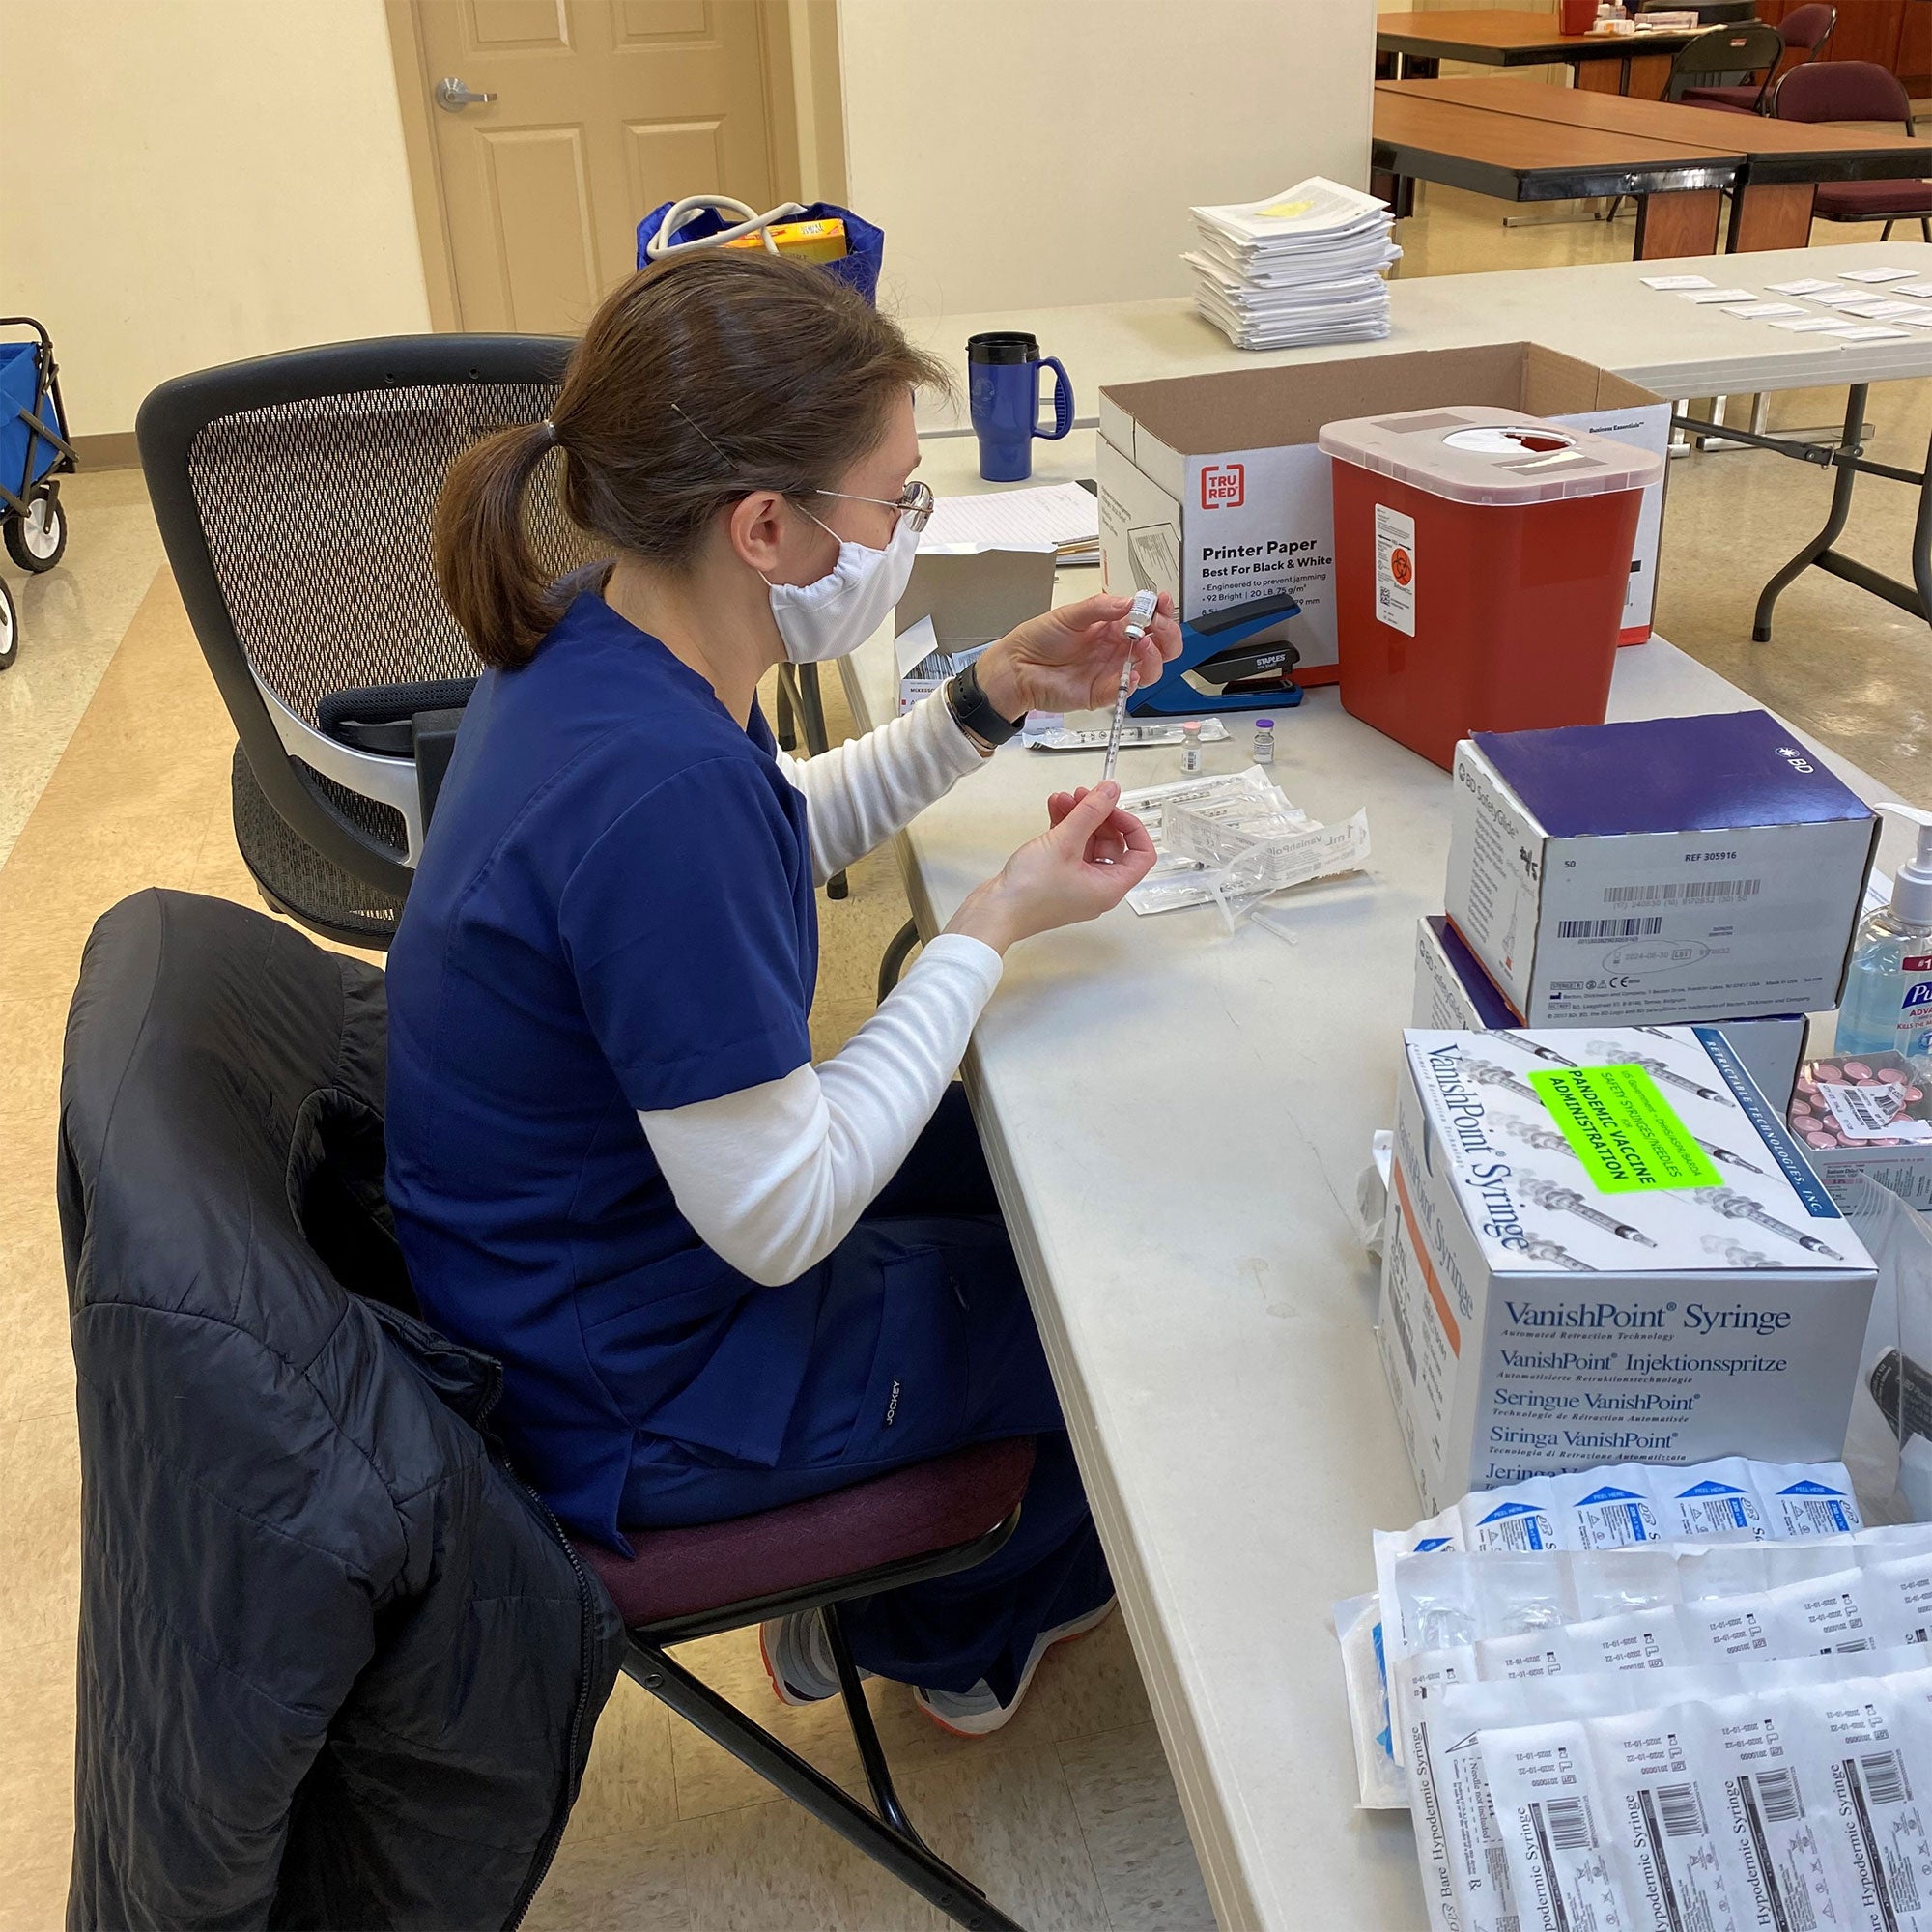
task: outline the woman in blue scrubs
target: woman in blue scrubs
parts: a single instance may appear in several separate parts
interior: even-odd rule
[[[412,1278],[428,1318],[506,1366],[498,1421],[523,1469],[573,1529],[623,1549],[625,1529],[713,1521],[790,1503],[974,1441],[1035,1434],[1039,1456],[1018,1530],[998,1556],[972,1572],[877,1596],[843,1618],[860,1665],[909,1684],[935,1722],[974,1735],[1007,1721],[1046,1648],[1104,1616],[1112,1590],[982,1157],[952,1073],[1012,943],[1113,908],[1153,862],[1148,836],[1108,786],[1050,800],[1048,828],[973,894],[845,1049],[814,1067],[808,1028],[818,960],[814,888],[979,767],[1027,711],[1106,704],[1130,650],[1145,681],[1179,649],[1170,608],[1139,645],[1122,628],[1127,599],[1097,595],[1022,625],[941,693],[867,737],[796,766],[776,749],[755,696],[771,668],[854,650],[898,601],[932,499],[917,482],[912,389],[942,375],[888,320],[822,270],[716,250],[644,272],[608,298],[576,353],[551,419],[485,437],[452,469],[438,512],[437,565],[445,597],[485,663],[390,957],[389,1188]],[[523,525],[527,479],[557,450],[568,509],[612,559],[554,585],[539,575]],[[780,1695],[800,1702],[837,1688],[816,1616],[767,1625],[764,1653]]]

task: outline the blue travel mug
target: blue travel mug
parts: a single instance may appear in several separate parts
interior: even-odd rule
[[[1055,440],[1065,437],[1073,424],[1074,409],[1070,381],[1058,358],[1041,356],[1036,336],[1022,331],[994,331],[973,335],[967,343],[970,414],[980,443],[981,478],[991,481],[1025,480],[1031,473],[1031,441],[1036,436]],[[1055,374],[1053,429],[1038,428],[1040,372],[1049,369]]]

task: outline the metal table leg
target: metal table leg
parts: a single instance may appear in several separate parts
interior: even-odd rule
[[[1851,385],[1839,438],[1835,444],[1813,443],[1786,435],[1773,437],[1762,433],[1754,411],[1752,429],[1741,430],[1673,412],[1672,427],[1702,441],[1710,440],[1757,447],[1835,471],[1831,506],[1824,527],[1768,582],[1758,599],[1753,621],[1753,642],[1770,641],[1775,603],[1785,587],[1806,569],[1816,567],[1932,623],[1932,446],[1921,469],[1914,470],[1867,458],[1862,454],[1862,438],[1870,431],[1864,415],[1869,384]],[[1861,473],[1910,485],[1919,493],[1912,547],[1912,581],[1909,584],[1841,553],[1834,547],[1847,523],[1855,482]]]
[[[1752,631],[1753,641],[1764,642],[1771,640],[1773,611],[1777,597],[1802,572],[1815,564],[1828,569],[1833,566],[1825,559],[1836,557],[1832,548],[1847,522],[1858,471],[1850,463],[1837,467],[1829,515],[1823,528],[1766,583],[1757,601]],[[1838,450],[1855,457],[1859,454],[1859,435],[1863,423],[1868,384],[1850,387]]]
[[[817,664],[807,663],[796,667],[798,716],[808,755],[817,755],[829,749]],[[849,895],[849,883],[842,869],[827,879],[825,890],[829,898],[841,901]]]

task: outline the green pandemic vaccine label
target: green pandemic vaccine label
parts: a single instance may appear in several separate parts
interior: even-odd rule
[[[1529,1081],[1600,1192],[1611,1194],[1720,1185],[1721,1176],[1645,1069],[1633,1065],[1530,1072]]]

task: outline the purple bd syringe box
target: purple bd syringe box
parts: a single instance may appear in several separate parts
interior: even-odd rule
[[[1768,712],[1744,712],[1506,733],[1478,733],[1457,747],[1445,912],[1514,1009],[1532,1027],[1586,1020],[1662,1024],[1827,1010],[1836,1007],[1878,827],[1872,811]]]
[[[1430,915],[1417,921],[1415,991],[1409,1024],[1417,1028],[1459,1031],[1520,1028],[1523,1023],[1445,916]],[[1716,1018],[1752,1079],[1780,1115],[1789,1105],[1808,1025],[1802,1013],[1745,1019]],[[1545,1024],[1590,1025],[1588,1019],[1567,1019]],[[1572,1057],[1586,1058],[1586,1050],[1578,1047]]]

